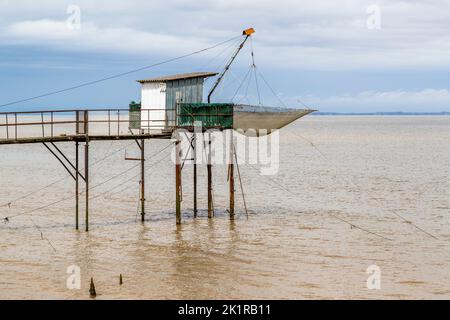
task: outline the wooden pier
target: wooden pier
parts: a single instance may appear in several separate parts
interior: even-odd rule
[[[182,180],[182,172],[185,158],[182,162],[181,140],[178,129],[182,129],[193,134],[189,145],[193,155],[193,171],[194,217],[197,217],[197,151],[196,130],[201,122],[201,134],[210,129],[223,130],[233,130],[234,112],[234,105],[229,103],[211,103],[211,97],[244,45],[255,31],[252,27],[242,31],[242,38],[225,67],[214,83],[207,96],[207,103],[203,103],[203,89],[204,79],[218,75],[216,72],[196,72],[138,80],[141,85],[141,103],[132,102],[127,109],[54,110],[21,112],[0,112],[0,145],[17,144],[42,143],[55,157],[68,172],[75,182],[75,227],[79,229],[79,187],[80,177],[85,183],[85,230],[89,231],[89,150],[91,141],[102,140],[135,140],[141,152],[140,159],[126,159],[141,161],[140,201],[141,205],[141,220],[145,222],[145,140],[156,139],[172,139],[175,145],[175,199],[176,225],[181,224]],[[236,164],[241,190],[242,185],[233,138],[231,134],[228,170],[229,194],[229,208],[230,220],[235,218],[235,200],[234,168]],[[208,144],[204,146],[207,157],[208,218],[213,218],[214,212],[212,182],[213,170],[211,152],[211,133],[207,132]],[[57,146],[56,142],[75,142],[75,163],[71,162],[68,158]],[[84,175],[79,170],[79,143],[84,143]],[[255,67],[252,50],[252,68]],[[244,192],[242,193],[245,208],[246,208]]]
[[[175,147],[175,202],[176,224],[181,224],[181,207],[182,197],[181,193],[182,173],[181,140],[176,129],[182,128],[192,133],[191,147],[194,155],[193,160],[194,179],[193,183],[194,199],[194,217],[197,217],[197,165],[195,154],[195,135],[193,131],[196,118],[190,114],[191,118],[186,124],[186,114],[184,114],[184,123],[180,124],[178,113],[180,109],[178,105],[175,110],[159,109],[141,110],[137,121],[135,111],[127,109],[100,109],[33,111],[25,112],[6,112],[0,113],[0,145],[41,143],[58,161],[74,180],[75,184],[75,227],[78,231],[80,225],[79,200],[80,192],[80,179],[84,181],[85,187],[85,231],[89,231],[89,151],[91,141],[106,141],[135,140],[140,150],[140,158],[130,158],[125,160],[135,160],[141,162],[140,199],[141,221],[145,222],[145,140],[158,139],[172,139]],[[208,161],[207,165],[208,179],[208,218],[214,217],[212,186],[211,140],[208,144]],[[229,164],[228,176],[230,193],[230,200],[229,207],[230,219],[234,219],[234,175],[233,164]],[[73,163],[55,143],[73,142],[75,149],[75,159]],[[79,165],[80,159],[80,143],[84,143],[84,172],[80,172]],[[215,120],[219,116],[227,117],[232,119],[232,114],[220,114],[216,112],[211,115]],[[230,129],[230,127],[222,127],[210,124],[210,126],[220,130]],[[157,118],[164,111],[164,121]],[[205,121],[204,111],[198,115]],[[201,130],[209,130],[207,126]],[[167,116],[171,111],[173,116]],[[144,118],[141,113],[147,113]]]

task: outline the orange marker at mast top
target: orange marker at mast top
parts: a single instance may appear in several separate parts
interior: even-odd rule
[[[243,32],[243,35],[245,35],[249,36],[254,33],[255,33],[255,30],[252,28],[247,28],[249,29],[245,29]]]

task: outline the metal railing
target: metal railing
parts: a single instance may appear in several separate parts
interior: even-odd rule
[[[17,140],[26,138],[30,139],[35,138],[51,138],[67,136],[87,135],[92,136],[104,136],[119,137],[123,135],[138,134],[144,134],[158,132],[169,132],[173,131],[176,125],[176,110],[170,110],[162,109],[147,109],[139,111],[135,111],[127,109],[102,109],[68,110],[30,111],[20,112],[0,112],[0,140]],[[140,113],[139,121],[129,116],[134,112]],[[136,121],[140,122],[136,128]],[[129,125],[133,121],[133,126]]]

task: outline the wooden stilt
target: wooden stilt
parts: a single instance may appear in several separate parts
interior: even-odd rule
[[[89,231],[89,141],[90,140],[86,139],[85,148],[85,228],[86,232]]]
[[[193,204],[194,218],[198,217],[197,216],[197,161],[196,152],[197,154],[196,145],[196,134],[194,131],[193,136],[192,142],[193,158],[194,163],[193,166]]]
[[[76,169],[75,176],[75,204],[75,226],[76,230],[79,230],[79,142],[77,141],[74,143],[76,144],[75,161],[75,171]]]
[[[144,222],[145,220],[145,144],[144,139],[141,139],[141,189],[141,221]]]
[[[212,218],[213,214],[213,210],[212,189],[212,165],[211,144],[211,133],[208,133],[208,137],[209,139],[208,143],[209,147],[208,154],[207,173],[208,193],[208,218]]]
[[[180,156],[181,148],[181,143],[178,139],[175,143],[176,150],[175,151],[176,155],[175,159],[176,163],[175,165],[176,177],[176,224],[179,225],[181,224],[181,160]]]
[[[230,219],[234,221],[235,213],[234,209],[235,203],[235,193],[234,172],[234,167],[233,152],[234,148],[233,137],[233,132],[231,129],[230,145],[229,174],[229,208]]]

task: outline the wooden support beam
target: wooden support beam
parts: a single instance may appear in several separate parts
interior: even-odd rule
[[[63,158],[61,158],[48,146],[46,142],[43,142],[43,144],[55,157],[63,166],[75,181],[75,229],[78,230],[79,228],[79,177],[86,181],[86,179],[79,171],[79,141],[75,139],[75,164],[73,164],[57,146],[53,142],[49,142]],[[64,163],[63,159],[71,166],[76,173],[72,173],[68,166]],[[86,157],[85,160],[86,162]]]
[[[89,230],[89,129],[89,122],[88,111],[84,111],[84,123],[85,145],[85,174],[84,178],[85,182],[85,231],[88,232]]]
[[[75,143],[76,150],[75,151],[75,168],[76,172],[75,187],[75,226],[76,230],[79,230],[79,173],[79,143],[77,140]]]
[[[212,188],[212,165],[211,144],[211,133],[208,133],[208,154],[207,173],[208,193],[208,218],[212,218],[213,216],[213,209]]]
[[[142,139],[140,144],[141,154],[141,204],[141,221],[144,222],[145,220],[145,141],[146,140]]]
[[[85,231],[88,232],[89,230],[89,141],[90,140],[86,139],[85,146],[85,177],[85,227]]]
[[[61,164],[72,177],[75,181],[76,179],[76,177],[75,176],[66,165],[61,158],[59,158],[57,154],[44,142],[43,143],[43,144],[53,155]]]
[[[176,154],[175,158],[176,164],[175,162],[176,180],[176,224],[179,225],[181,224],[181,159],[180,155],[181,151],[181,142],[178,138],[175,144],[175,149],[176,147],[175,154]]]
[[[64,159],[76,172],[74,173],[80,175],[82,179],[84,179],[83,175],[81,175],[76,168],[72,163],[65,155],[55,144],[54,142],[50,142],[50,143]]]
[[[229,199],[230,203],[229,204],[229,209],[230,219],[233,220],[235,216],[235,212],[234,208],[235,204],[235,192],[234,173],[234,164],[230,164],[230,169],[229,188],[229,194],[230,192]]]
[[[43,137],[31,138],[32,137],[24,138],[13,138],[10,133],[9,139],[0,139],[0,145],[9,144],[26,144],[33,143],[54,142],[85,141],[85,136],[73,135],[47,137],[41,138]],[[108,135],[89,135],[88,138],[91,142],[96,140],[101,141],[131,140],[142,139],[171,139],[171,133],[163,132],[164,133],[153,134],[127,135],[123,134],[118,137],[114,135],[110,136]],[[14,128],[17,130],[17,127]]]
[[[197,216],[197,161],[196,152],[197,154],[196,145],[197,141],[196,140],[196,134],[194,131],[193,136],[192,142],[193,158],[193,204],[194,218],[198,217]]]
[[[229,153],[230,157],[229,162],[230,160],[229,167],[229,199],[230,203],[229,204],[229,208],[230,220],[234,220],[235,214],[235,192],[234,173],[234,169],[233,152],[234,148],[233,137],[233,132],[231,129],[230,146],[230,151]]]

